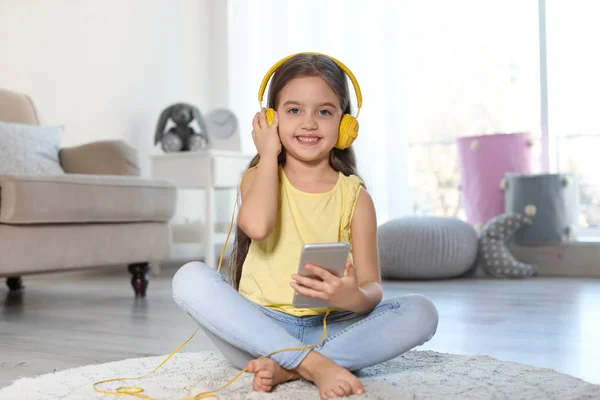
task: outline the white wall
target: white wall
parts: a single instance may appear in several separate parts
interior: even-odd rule
[[[148,151],[153,150],[153,134],[160,112],[171,103],[181,101],[193,103],[202,110],[212,109],[208,71],[216,68],[209,66],[209,14],[211,7],[208,0],[77,0],[1,0],[0,8],[0,87],[30,94],[45,121],[50,124],[64,124],[66,129],[63,145],[67,146],[103,139],[122,139],[138,149],[143,173],[149,175]]]
[[[64,124],[66,129],[62,145],[67,146],[108,139],[122,139],[137,149],[143,176],[150,177],[149,153],[161,151],[153,143],[156,124],[162,109],[175,102],[188,102],[197,106],[205,114],[217,107],[228,106],[227,0],[0,0],[0,87],[30,94],[45,124]],[[203,221],[204,202],[200,191],[181,191],[176,221]],[[217,192],[217,221],[229,221],[233,205],[232,193]]]
[[[228,10],[229,0],[208,0],[208,17],[209,15],[208,29],[210,33],[208,44],[208,53],[200,55],[205,59],[208,59],[208,74],[210,77],[208,84],[209,94],[209,104],[214,108],[219,108],[223,107],[230,108],[229,84],[230,80],[229,49],[229,19]],[[256,149],[252,148],[246,151],[253,151]]]

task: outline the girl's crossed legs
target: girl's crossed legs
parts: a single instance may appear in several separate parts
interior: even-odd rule
[[[260,306],[242,296],[226,282],[219,272],[199,262],[191,262],[180,268],[173,278],[173,297],[177,304],[195,320],[211,339],[215,345],[234,366],[240,369],[250,366],[249,371],[255,373],[254,388],[268,390],[280,381],[298,378],[298,373],[294,372],[307,357],[310,349],[287,351],[274,354],[268,359],[249,362],[263,355],[285,348],[297,348],[318,343],[323,331],[323,316],[296,317]],[[410,294],[384,300],[368,314],[360,315],[346,311],[331,313],[327,319],[327,338],[313,349],[348,371],[354,371],[386,361],[430,340],[437,328],[438,314],[432,302],[422,295]],[[325,382],[320,383],[312,379],[317,385],[323,396],[322,386],[327,386]],[[277,369],[269,373],[259,373],[262,368]],[[289,371],[277,370],[279,365]]]

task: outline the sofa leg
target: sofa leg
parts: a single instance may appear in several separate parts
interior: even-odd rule
[[[16,277],[9,277],[6,279],[6,283],[10,290],[11,291],[19,291],[24,289],[22,278],[19,276]]]
[[[128,267],[129,272],[132,274],[131,283],[134,289],[136,297],[146,297],[146,290],[148,286],[148,273],[150,268],[148,263],[137,263],[135,264],[130,264]]]

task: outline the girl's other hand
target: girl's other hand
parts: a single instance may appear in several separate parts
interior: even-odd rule
[[[252,136],[254,143],[258,153],[261,157],[272,156],[278,157],[282,149],[281,141],[280,141],[278,129],[278,113],[275,112],[273,124],[269,126],[266,119],[266,109],[263,107],[260,113],[256,113],[252,123],[253,127]]]
[[[292,275],[294,282],[289,283],[295,290],[297,294],[308,297],[323,300],[338,308],[353,311],[361,304],[364,296],[359,286],[355,267],[350,261],[346,261],[346,275],[340,278],[321,267],[313,264],[307,264],[306,269],[318,277],[317,278],[307,277],[296,274]]]

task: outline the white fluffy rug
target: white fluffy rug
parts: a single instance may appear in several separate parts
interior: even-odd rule
[[[600,399],[600,387],[570,376],[553,371],[515,363],[504,362],[485,356],[463,356],[424,351],[412,351],[404,355],[375,367],[363,370],[359,375],[366,389],[366,394],[355,398],[400,400],[407,399],[555,399],[559,400],[576,399]],[[87,366],[44,375],[34,378],[23,378],[0,391],[0,399],[23,400],[135,399],[135,397],[100,395],[93,390],[93,382],[116,377],[135,377],[147,374],[162,361],[165,357],[151,357]],[[225,384],[238,372],[217,352],[206,351],[197,353],[178,353],[154,374],[138,381],[114,382],[101,387],[106,390],[114,390],[121,385],[137,385],[146,389],[143,394],[155,399],[179,399],[192,396],[202,391],[213,390]],[[281,385],[271,394],[253,392],[251,386],[252,375],[247,373],[221,392],[217,393],[220,399],[319,399],[316,387],[305,381],[296,381]]]

